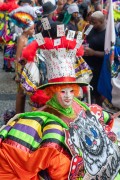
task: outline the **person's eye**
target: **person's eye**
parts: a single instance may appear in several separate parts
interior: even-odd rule
[[[73,90],[69,91],[72,93],[75,91]]]
[[[62,94],[66,92],[65,91],[61,91]]]

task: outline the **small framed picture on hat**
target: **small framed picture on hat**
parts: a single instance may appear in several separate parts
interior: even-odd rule
[[[47,17],[43,18],[41,20],[44,30],[48,30],[52,28],[51,27],[49,21]]]

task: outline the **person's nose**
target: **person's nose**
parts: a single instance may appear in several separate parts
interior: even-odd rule
[[[75,16],[76,17],[78,17],[78,13],[76,11]]]
[[[68,90],[65,94],[66,98],[69,98],[70,96],[70,92]]]

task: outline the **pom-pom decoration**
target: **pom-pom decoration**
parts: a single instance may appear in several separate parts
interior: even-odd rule
[[[50,97],[47,95],[46,94],[43,90],[37,90],[30,98],[30,99],[33,103],[34,104],[38,104],[35,106],[41,106],[45,105],[48,100],[50,100]]]
[[[7,3],[0,3],[0,11],[6,12],[4,11],[9,12],[13,11],[13,10],[18,8],[19,7],[18,3],[17,5],[15,1],[11,1]]]
[[[22,53],[22,57],[28,62],[33,62],[34,60],[35,55],[36,57],[36,52],[38,48],[38,43],[35,41],[34,41],[31,43],[25,48],[24,49]]]

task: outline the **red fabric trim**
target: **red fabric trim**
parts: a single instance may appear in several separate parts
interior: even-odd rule
[[[59,82],[69,82],[67,83],[72,82],[76,82],[76,78],[72,77],[62,77],[58,78],[52,79],[47,82],[51,83],[54,82],[58,83]]]
[[[31,150],[26,147],[10,139],[5,139],[4,142],[5,143],[17,148],[22,149],[20,150],[27,152],[31,152],[29,151]]]

